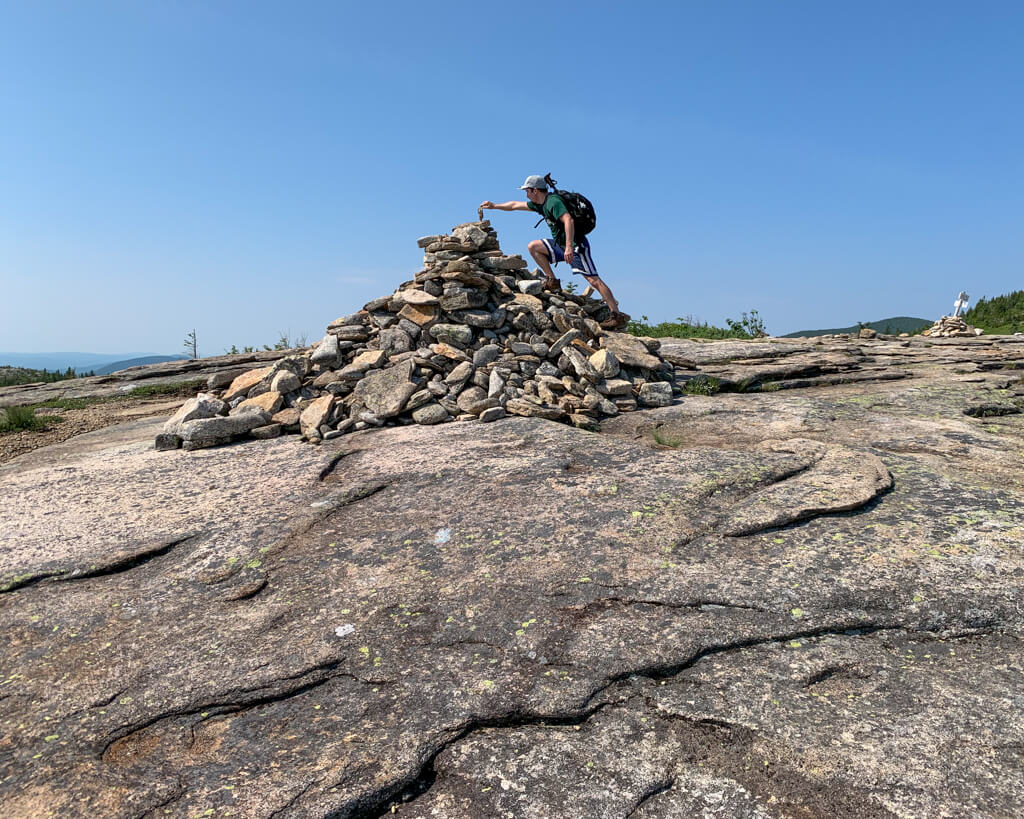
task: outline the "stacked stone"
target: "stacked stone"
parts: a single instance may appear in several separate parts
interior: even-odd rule
[[[259,439],[295,431],[313,443],[352,431],[397,424],[433,424],[454,420],[492,421],[508,414],[539,417],[593,429],[601,418],[647,406],[667,406],[673,399],[673,367],[658,356],[659,341],[604,331],[597,323],[609,313],[602,303],[569,293],[549,294],[521,256],[504,254],[488,220],[457,225],[450,234],[422,237],[417,243],[425,252],[423,269],[389,295],[372,300],[358,312],[332,321],[323,339],[304,356],[292,356],[238,376],[222,390],[205,393],[187,403],[166,424],[157,448],[212,446],[245,435]]]
[[[983,331],[968,324],[961,317],[943,316],[931,327],[923,331],[922,335],[933,337],[973,337],[982,335]]]

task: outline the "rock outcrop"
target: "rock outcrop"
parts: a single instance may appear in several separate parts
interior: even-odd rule
[[[187,405],[187,413],[218,398],[223,402],[218,415],[235,415],[259,408],[270,414],[272,423],[256,425],[235,434],[268,437],[271,427],[317,442],[362,429],[413,423],[431,425],[452,420],[494,420],[508,414],[564,421],[589,429],[600,419],[643,406],[664,406],[672,402],[673,365],[658,357],[659,341],[603,331],[597,322],[608,315],[604,304],[568,293],[547,294],[522,257],[503,254],[489,221],[457,225],[450,234],[422,237],[417,243],[425,250],[424,268],[390,294],[369,302],[361,311],[332,321],[324,338],[305,355],[281,359],[271,366],[241,373],[221,391],[201,396]],[[158,449],[214,445],[232,439],[214,431],[227,428],[209,415],[185,437],[173,418],[158,438]]]
[[[425,421],[352,432],[314,447],[281,437],[214,449],[153,451],[164,418],[101,430],[0,464],[0,799],[4,817],[244,816],[256,819],[589,817],[774,819],[1016,816],[1024,786],[1024,600],[1024,413],[1024,337],[706,341],[665,339],[656,354],[677,367],[674,403],[602,419],[600,435],[538,417],[507,417],[501,424],[427,422],[452,416],[437,399],[420,405]],[[258,376],[267,391],[232,398],[270,400],[229,416],[211,395],[176,417],[179,431],[209,421],[261,422],[298,373],[288,366]],[[262,427],[316,425],[336,395],[325,393]],[[486,390],[456,365],[433,388],[439,392],[467,378],[456,399],[469,406]],[[399,379],[415,361],[380,368],[381,352],[367,349],[345,365]],[[362,400],[386,416],[390,391],[360,378]],[[585,358],[606,383],[618,377],[610,355]],[[603,346],[618,362],[647,352]]]

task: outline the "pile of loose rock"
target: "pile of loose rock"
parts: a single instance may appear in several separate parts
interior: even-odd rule
[[[541,417],[592,429],[600,418],[647,406],[665,406],[673,401],[673,367],[658,356],[659,341],[602,330],[598,322],[609,314],[603,303],[568,293],[548,294],[520,256],[504,255],[488,220],[460,224],[448,235],[422,237],[417,244],[425,249],[424,268],[392,294],[370,301],[361,311],[332,321],[324,338],[305,355],[285,357],[269,367],[246,371],[226,384],[211,378],[210,390],[183,404],[156,439],[157,449],[209,447],[241,437],[267,438],[290,432],[298,433],[316,443],[355,430],[398,424],[434,424],[452,420],[492,421],[508,414]]]
[[[983,331],[968,324],[962,318],[954,316],[942,316],[932,327],[923,331],[922,335],[934,337],[973,337],[982,335]]]

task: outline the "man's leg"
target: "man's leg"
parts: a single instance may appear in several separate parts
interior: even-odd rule
[[[599,276],[595,275],[584,276],[589,285],[597,289],[603,299],[613,314],[619,313],[619,305],[608,286],[603,281]]]
[[[613,319],[617,318],[619,313],[618,303],[610,289],[599,276],[591,252],[590,244],[587,237],[583,237],[577,248],[577,253],[572,268],[574,272],[583,275],[588,284],[588,289],[596,288],[611,312]]]
[[[537,262],[549,283],[555,281],[555,276],[551,266],[546,245],[542,240],[534,240],[529,243],[528,248],[532,258]]]

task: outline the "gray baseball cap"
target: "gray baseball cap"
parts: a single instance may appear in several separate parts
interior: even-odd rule
[[[524,184],[519,188],[522,189],[535,188],[545,190],[547,189],[547,184],[543,176],[537,175],[529,175],[526,179]]]

